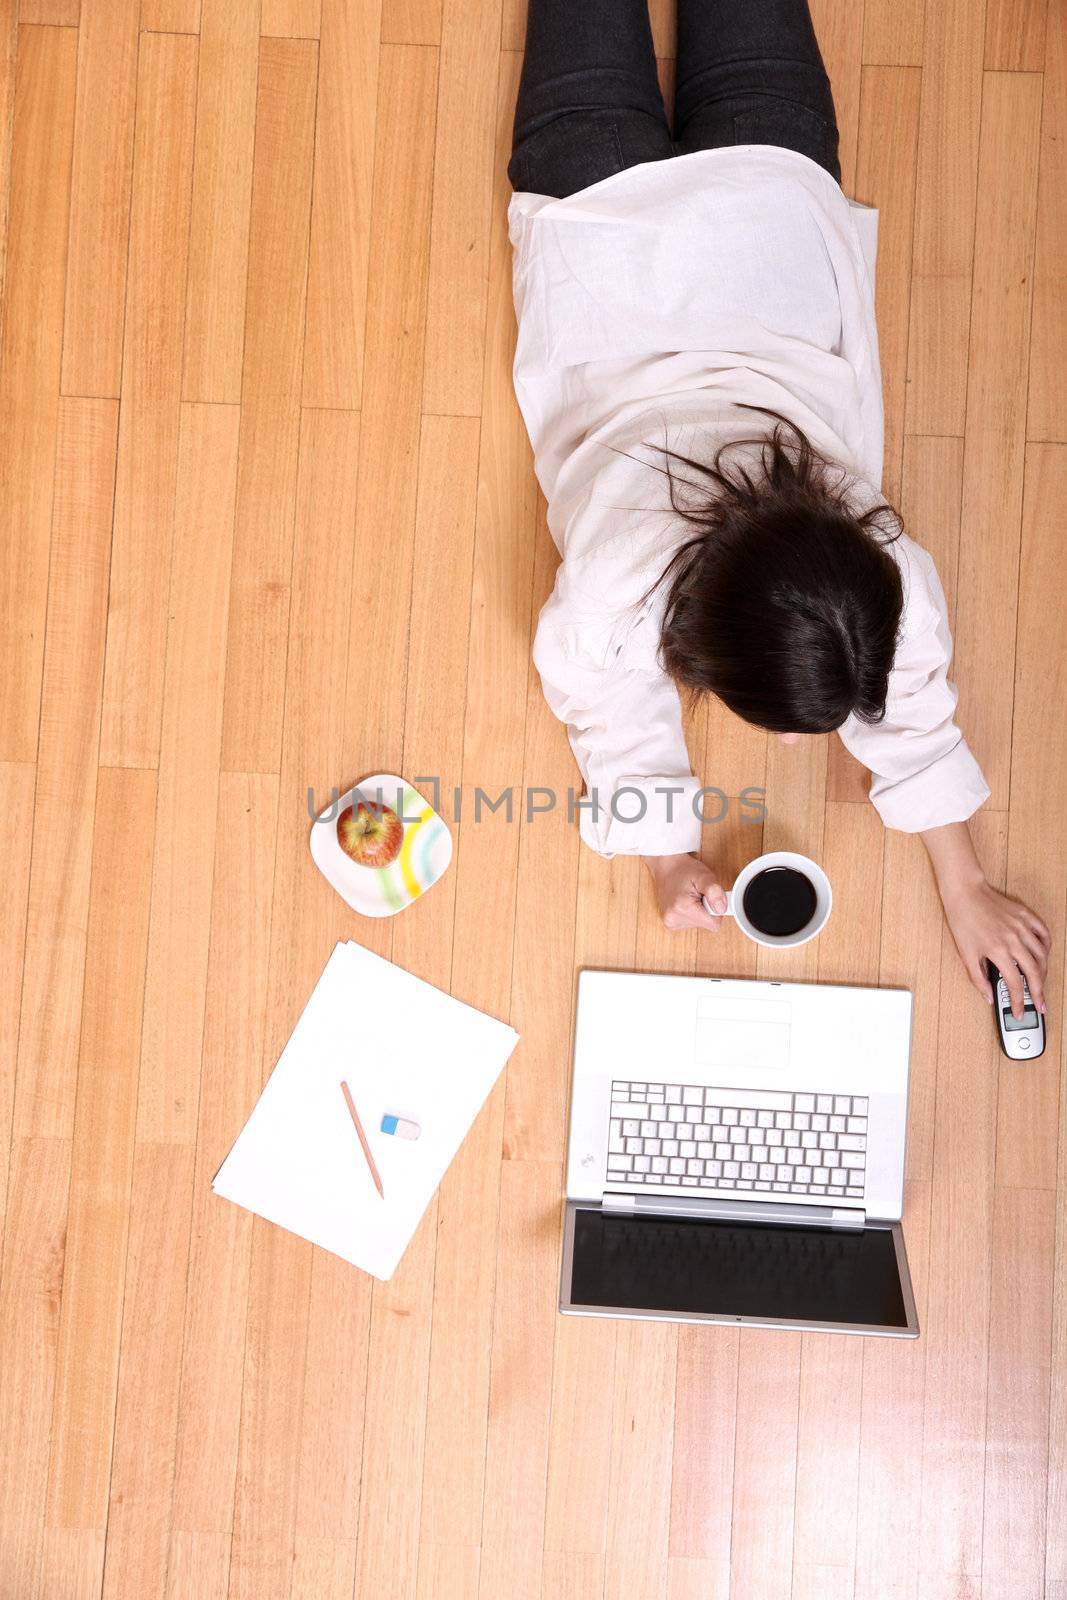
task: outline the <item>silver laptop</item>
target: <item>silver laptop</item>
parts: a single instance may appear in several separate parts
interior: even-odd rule
[[[915,1337],[919,1332],[901,1228],[912,995],[905,990],[584,970],[579,974],[560,1308],[564,1313]]]

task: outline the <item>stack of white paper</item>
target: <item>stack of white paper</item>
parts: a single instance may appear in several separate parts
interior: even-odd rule
[[[385,1280],[392,1275],[443,1175],[517,1042],[516,1032],[356,944],[338,943],[249,1119],[214,1180],[213,1191]],[[377,1191],[343,1096],[341,1081],[347,1082],[382,1181],[384,1200]],[[421,1137],[409,1141],[380,1131],[384,1114],[396,1114],[420,1124]]]

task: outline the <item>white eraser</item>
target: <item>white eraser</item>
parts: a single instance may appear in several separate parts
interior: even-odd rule
[[[404,1139],[415,1140],[419,1138],[421,1130],[419,1124],[412,1120],[386,1113],[381,1120],[381,1131]]]

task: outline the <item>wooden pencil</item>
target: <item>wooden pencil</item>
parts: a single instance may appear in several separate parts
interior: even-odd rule
[[[384,1191],[380,1176],[374,1160],[362,1126],[347,1082],[342,1079],[341,1087],[354,1125],[375,1184],[381,1197],[384,1199]]]

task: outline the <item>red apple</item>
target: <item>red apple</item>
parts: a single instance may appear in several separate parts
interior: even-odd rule
[[[403,836],[403,823],[390,807],[360,801],[355,808],[348,806],[340,814],[337,821],[337,836],[340,847],[353,861],[362,866],[377,868],[388,866],[399,855]]]

